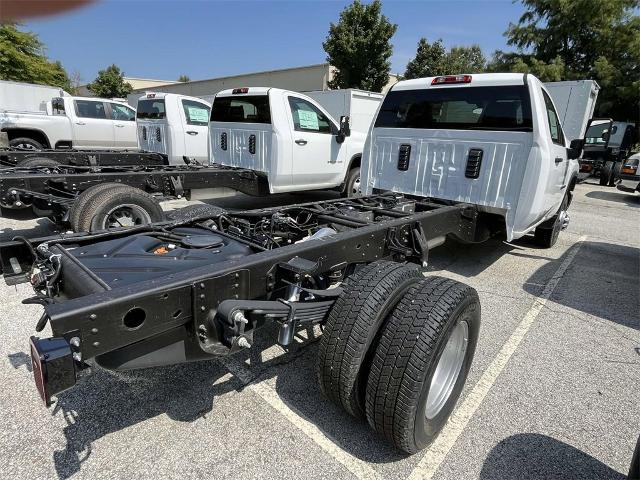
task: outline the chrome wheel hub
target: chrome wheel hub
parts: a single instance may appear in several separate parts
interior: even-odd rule
[[[453,390],[463,365],[468,345],[469,331],[468,323],[462,319],[453,329],[449,337],[440,357],[431,381],[428,394],[426,399],[425,416],[428,420],[433,419],[442,409],[449,399]]]

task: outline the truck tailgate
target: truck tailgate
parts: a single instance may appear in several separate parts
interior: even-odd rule
[[[409,129],[375,129],[371,139],[371,161],[363,174],[363,185],[368,193],[374,188],[409,194],[468,203],[507,210],[516,205],[519,195],[532,141],[532,134],[527,132],[469,131],[431,131],[425,139],[425,130],[418,131]],[[467,170],[470,159],[481,150],[481,159],[476,178],[469,178]],[[405,165],[401,165],[401,154],[407,152],[410,145],[409,158]]]
[[[211,144],[214,162],[223,165],[249,169],[269,174],[270,166],[270,156],[272,140],[272,124],[218,122],[210,122],[210,128]]]

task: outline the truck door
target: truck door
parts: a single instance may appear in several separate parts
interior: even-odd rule
[[[113,148],[115,135],[113,123],[107,115],[107,107],[106,102],[97,100],[73,99],[75,118],[72,119],[72,127],[74,134],[73,146],[79,148],[89,148],[104,149]]]
[[[288,100],[291,116],[290,120],[291,132],[293,136],[291,145],[292,151],[292,185],[298,187],[319,189],[337,185],[341,182],[344,166],[345,149],[336,140],[338,128],[331,119],[316,106],[307,100],[293,96],[288,96]]]
[[[198,161],[204,164],[209,164],[209,122],[210,108],[207,104],[183,98],[181,102],[182,111],[181,116],[184,129],[185,155]]]
[[[566,192],[568,180],[567,176],[569,165],[564,135],[559,118],[552,101],[547,92],[543,89],[542,91],[544,99],[548,122],[548,134],[551,140],[551,144],[550,151],[551,155],[550,162],[550,174],[548,178],[547,191],[547,201],[545,202],[548,210],[559,206]]]
[[[137,131],[135,120],[135,110],[127,106],[117,103],[109,102],[110,110],[110,116],[114,130],[114,148],[119,149],[138,149]]]

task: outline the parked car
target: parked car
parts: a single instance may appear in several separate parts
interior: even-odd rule
[[[353,90],[340,90],[325,92],[313,92],[308,95],[276,88],[260,87],[226,89],[215,96],[212,107],[210,131],[213,160],[219,164],[255,170],[266,176],[271,193],[338,188],[346,195],[357,195],[360,190],[360,171],[362,152],[368,129],[382,98],[382,94]],[[340,115],[337,119],[330,112]]]
[[[135,124],[135,110],[124,102],[92,97],[73,97],[58,89],[58,96],[43,98],[43,94],[50,94],[52,88],[13,82],[0,82],[0,131],[8,133],[10,146],[15,148],[41,150],[46,149],[107,149],[111,150],[134,149],[138,147]],[[21,107],[16,98],[25,100]],[[11,103],[4,100],[12,97]]]
[[[640,152],[632,155],[622,163],[621,167],[616,177],[616,186],[618,190],[630,193],[640,193]]]
[[[137,113],[136,117],[138,141],[142,150],[159,153],[167,155],[171,165],[184,165],[184,156],[201,163],[206,164],[210,163],[209,138],[208,129],[211,104],[203,99],[176,94],[166,93],[147,92],[137,101]]]

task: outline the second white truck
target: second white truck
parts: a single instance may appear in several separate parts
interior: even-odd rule
[[[57,149],[112,150],[136,149],[138,146],[135,122],[135,110],[123,102],[93,97],[73,97],[62,90],[52,87],[5,81],[0,81],[0,131],[7,133],[10,147],[30,150]]]
[[[266,176],[271,193],[339,188],[347,197],[360,193],[360,169],[362,153],[368,129],[374,117],[383,95],[350,89],[322,92],[312,92],[308,95],[276,88],[258,87],[228,89],[217,94],[213,101],[209,131],[212,155],[215,163],[254,170]]]

